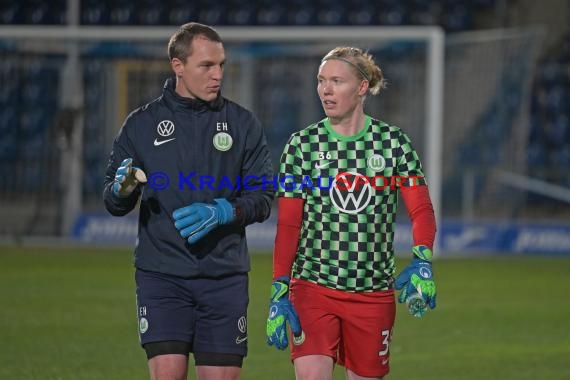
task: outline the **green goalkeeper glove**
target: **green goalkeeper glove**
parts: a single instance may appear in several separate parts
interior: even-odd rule
[[[436,287],[433,278],[433,274],[431,261],[433,256],[432,251],[426,246],[421,245],[413,247],[414,257],[409,266],[405,268],[395,280],[395,289],[402,290],[398,298],[399,303],[407,302],[409,298],[413,296],[417,293],[421,296],[427,305],[433,310],[436,306]]]
[[[269,346],[273,345],[282,351],[288,346],[288,342],[286,325],[288,321],[294,337],[294,344],[301,344],[304,340],[304,334],[301,328],[300,322],[296,312],[292,304],[289,299],[289,277],[280,277],[273,282],[271,290],[270,308],[266,326],[267,342]]]

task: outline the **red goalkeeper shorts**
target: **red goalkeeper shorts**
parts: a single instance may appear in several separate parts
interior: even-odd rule
[[[394,323],[396,306],[393,290],[355,293],[331,289],[302,280],[293,279],[290,288],[290,297],[299,317],[305,336],[304,342],[299,345],[291,345],[292,360],[309,355],[324,355],[332,357],[334,361],[360,376],[369,377],[381,377],[389,373],[389,346]]]

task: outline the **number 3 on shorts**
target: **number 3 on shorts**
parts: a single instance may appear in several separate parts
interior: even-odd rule
[[[379,351],[379,356],[385,356],[389,351],[389,346],[391,335],[391,331],[389,330],[383,330],[382,329],[381,334],[383,338],[382,342],[382,346],[383,350]]]

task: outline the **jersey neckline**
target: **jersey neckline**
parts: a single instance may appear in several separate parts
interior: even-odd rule
[[[370,128],[371,122],[371,117],[365,114],[365,122],[364,120],[365,127],[355,135],[348,136],[342,135],[336,132],[333,128],[328,117],[323,119],[323,123],[328,133],[335,138],[341,141],[354,141],[358,140],[368,132]]]

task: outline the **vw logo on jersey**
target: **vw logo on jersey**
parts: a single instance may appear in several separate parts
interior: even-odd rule
[[[158,123],[157,127],[157,131],[160,136],[166,137],[172,135],[175,129],[174,123],[172,121],[168,120],[163,120]]]
[[[224,132],[220,132],[213,136],[213,144],[216,149],[220,151],[227,151],[232,147],[233,143],[233,139],[228,133]]]
[[[356,214],[368,206],[371,200],[373,191],[368,179],[364,176],[358,173],[348,172],[337,174],[330,190],[330,197],[332,202],[337,209],[345,213],[352,214]]]
[[[245,316],[241,316],[238,320],[237,324],[238,326],[238,330],[242,333],[246,333],[247,329],[247,321]]]
[[[384,170],[386,166],[386,162],[383,156],[382,156],[378,154],[374,154],[367,159],[367,166],[372,170],[376,172],[379,172]]]

